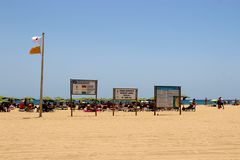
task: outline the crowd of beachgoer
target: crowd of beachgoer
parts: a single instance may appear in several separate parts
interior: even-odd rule
[[[82,110],[86,112],[101,111],[113,110],[122,111],[135,111],[136,109],[139,111],[149,111],[154,110],[154,103],[152,102],[128,102],[124,103],[122,102],[118,103],[114,103],[110,101],[104,102],[106,101],[92,101],[88,102],[82,101],[73,101],[72,103],[68,102],[61,102],[43,101],[42,108],[43,112],[49,112],[57,110],[66,110],[70,108],[71,110],[71,108],[75,110]],[[25,99],[26,100],[22,100],[19,104],[12,104],[9,102],[4,103],[0,104],[0,111],[7,112],[15,108],[17,108],[22,112],[30,112],[39,111],[39,105],[34,105],[34,103],[29,101]]]
[[[86,112],[96,111],[105,111],[109,110],[124,111],[128,112],[135,111],[149,111],[154,110],[154,103],[152,102],[135,102],[121,103],[123,102],[118,103],[114,103],[110,101],[104,102],[103,100],[102,102],[96,103],[91,103],[81,102],[77,104],[74,104],[73,108],[75,109],[82,110]]]
[[[159,108],[155,108],[155,103],[153,100],[145,101],[137,101],[139,102],[131,101],[126,101],[124,102],[120,101],[116,102],[112,101],[100,101],[96,100],[88,101],[74,101],[71,103],[66,101],[64,102],[50,101],[44,100],[42,106],[43,113],[44,112],[51,112],[57,110],[66,110],[70,108],[76,110],[82,110],[86,112],[103,111],[111,110],[122,111],[130,112],[133,111],[144,111],[165,110],[179,110],[179,107],[175,107],[171,108],[172,107],[163,108],[165,107]],[[30,112],[39,111],[39,105],[36,105],[31,101],[27,99],[23,99],[20,103],[16,104],[16,103],[12,101],[0,102],[0,112],[9,112],[14,109],[17,108],[22,112]],[[197,104],[195,99],[194,98],[186,108],[183,104],[182,111],[191,111],[191,110],[195,111]],[[229,102],[223,100],[222,97],[219,97],[216,102],[216,107],[219,109],[224,109],[224,104],[226,104]],[[239,105],[239,102],[240,101],[236,100],[231,104],[235,105]]]
[[[15,108],[16,108],[17,105],[16,102],[15,102],[11,99],[8,98],[8,99],[0,97],[0,112],[9,112]]]

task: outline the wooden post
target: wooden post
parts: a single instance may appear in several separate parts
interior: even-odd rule
[[[135,104],[135,116],[137,116],[137,101]]]
[[[72,98],[72,94],[70,94],[70,105],[71,113],[71,117],[73,117],[73,105]]]
[[[179,87],[179,115],[181,115],[181,109],[182,111],[181,104],[181,87]]]
[[[156,108],[157,108],[155,103],[154,108],[154,116],[156,116]]]
[[[114,99],[113,101],[113,105],[112,103],[113,111],[113,116],[115,116],[115,108]]]
[[[113,116],[115,116],[115,106],[113,106]]]
[[[136,94],[135,101],[136,99],[135,108],[135,116],[137,116],[137,107],[138,95],[138,90],[136,88]]]
[[[111,115],[115,116],[115,89],[113,89],[113,114]]]
[[[154,90],[154,116],[156,116],[156,112],[157,104],[157,89],[155,85]]]
[[[41,75],[40,90],[40,97],[39,112],[39,117],[42,117],[42,112],[43,98],[43,84],[44,70],[44,34],[46,33],[42,33],[42,49],[41,53],[42,57],[41,62]]]
[[[156,116],[157,106],[157,99],[155,97],[154,102],[154,116]]]
[[[71,112],[71,117],[73,117],[72,103],[72,99],[73,89],[73,84],[71,78],[70,81],[70,100],[69,105]]]
[[[97,108],[96,103],[94,109],[95,107],[95,116],[97,116]],[[95,98],[97,103],[97,92],[96,94],[96,97]]]

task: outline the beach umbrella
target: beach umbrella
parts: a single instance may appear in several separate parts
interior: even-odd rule
[[[147,98],[138,98],[138,102],[146,102],[147,100]]]
[[[64,99],[62,100],[58,101],[64,103],[68,102]]]
[[[211,102],[217,102],[219,100],[215,99],[211,99]]]
[[[12,102],[15,101],[22,100],[20,98],[12,97],[5,97],[5,99],[7,99]]]
[[[25,98],[21,99],[25,101],[25,105],[27,105],[29,103],[34,103],[35,98],[31,97],[23,97]]]
[[[43,99],[44,101],[53,102],[55,101],[50,97],[48,96],[44,96]]]
[[[26,97],[22,98],[24,99],[32,101],[36,99],[32,97],[31,97]]]
[[[60,97],[56,97],[54,100],[54,102],[61,103],[65,103],[66,101],[64,98]]]
[[[43,99],[44,100],[50,101],[53,100],[52,98],[48,96],[44,96]]]
[[[0,96],[0,100],[5,100],[3,101],[11,102],[11,103],[17,100],[21,100],[19,98],[13,97],[8,97]]]
[[[0,99],[11,99],[11,97],[0,96]]]
[[[183,100],[190,98],[190,97],[184,94],[182,94],[181,97]]]
[[[56,97],[54,100],[56,101],[54,102],[65,102],[64,98],[60,97]]]
[[[0,96],[0,99],[4,99],[5,97],[4,96]]]
[[[0,99],[0,103],[7,102],[11,102],[7,99]]]
[[[11,103],[15,103],[19,101],[20,100],[22,100],[20,98],[12,97],[8,97],[8,99],[10,102]]]
[[[20,98],[13,97],[9,97],[9,99],[14,100],[20,100]]]
[[[113,99],[109,98],[98,98],[99,101],[105,101],[103,102],[107,101],[111,101]]]
[[[78,101],[78,99],[76,98],[72,98],[72,101]]]

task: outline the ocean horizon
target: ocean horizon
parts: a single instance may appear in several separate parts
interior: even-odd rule
[[[203,99],[196,99],[196,103],[199,105],[205,105],[205,100]],[[192,101],[192,99],[186,99],[188,100],[183,100],[181,101],[183,105],[186,105],[191,103]],[[233,99],[227,99],[229,100],[224,100],[227,104],[231,104],[234,103],[235,100]],[[38,105],[40,104],[40,100],[38,99],[36,99],[32,101],[34,104],[34,105]],[[216,102],[211,101],[211,99],[207,101],[207,105],[217,104],[216,103]],[[19,103],[22,102],[20,101],[22,100],[18,100],[14,102]]]

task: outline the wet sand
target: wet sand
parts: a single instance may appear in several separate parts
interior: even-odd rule
[[[139,112],[137,117],[134,112],[116,112],[114,118],[111,112],[100,112],[96,118],[93,113],[86,113],[79,111],[74,111],[74,117],[70,117],[70,110],[64,111],[61,110],[50,113],[43,113],[43,118],[38,118],[38,113],[25,113],[15,110],[8,113],[0,113],[0,159],[3,160],[60,160],[72,159],[77,160],[136,160],[177,160],[240,160],[240,107],[226,106],[224,111],[213,107],[198,106],[197,112],[183,112],[181,116],[176,111],[158,112],[159,116],[153,116],[153,112]]]

